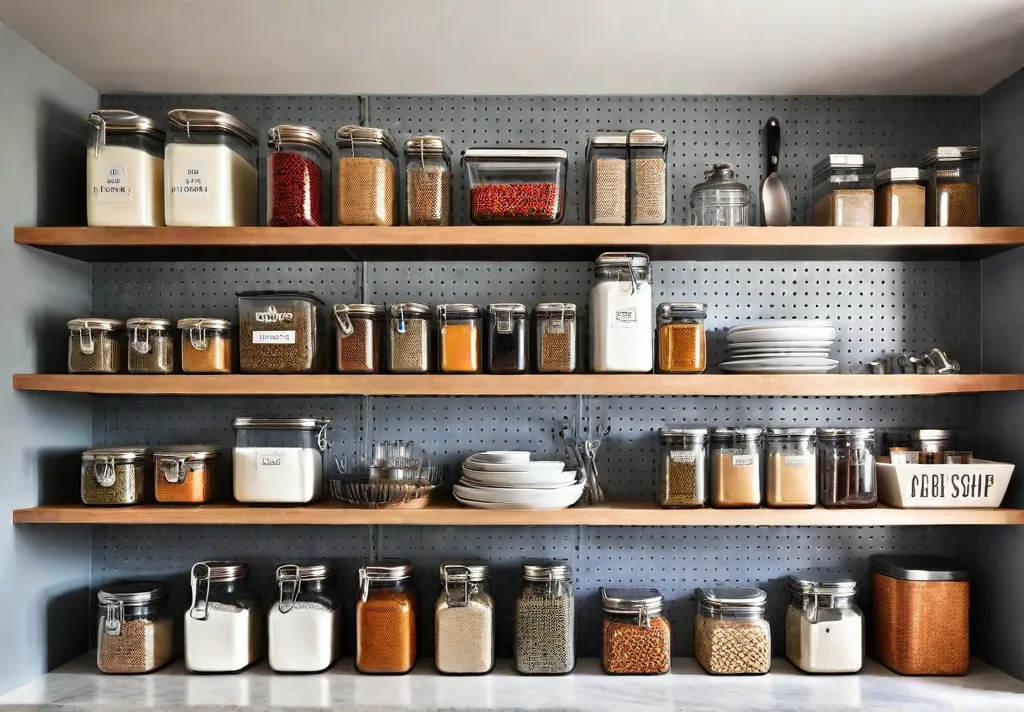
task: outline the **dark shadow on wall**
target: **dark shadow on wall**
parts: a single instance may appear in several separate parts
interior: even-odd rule
[[[62,592],[55,595],[47,596],[46,617],[46,669],[51,670],[70,661],[86,652],[90,635],[89,630],[90,591],[86,586]]]
[[[43,504],[74,503],[80,502],[80,484],[81,450],[45,450],[38,453],[38,479],[38,503]]]
[[[62,106],[49,101],[44,101],[38,106],[36,131],[37,147],[37,224],[41,226],[64,225],[82,225],[86,224],[85,152],[89,132],[87,117],[72,113]]]

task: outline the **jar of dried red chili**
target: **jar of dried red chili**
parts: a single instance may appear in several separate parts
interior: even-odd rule
[[[471,148],[464,151],[463,158],[470,187],[470,219],[475,224],[519,223],[524,224],[558,224],[564,217],[567,151],[562,149],[498,148],[493,149]]]
[[[330,149],[318,132],[308,127],[292,125],[279,125],[270,129],[268,135],[269,150],[267,180],[267,225],[275,227],[320,226],[330,221],[328,196],[330,191]]]

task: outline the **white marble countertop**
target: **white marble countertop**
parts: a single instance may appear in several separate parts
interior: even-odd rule
[[[434,672],[431,661],[422,661],[412,674],[404,676],[371,676],[355,673],[350,661],[343,661],[326,673],[314,675],[276,675],[263,664],[237,675],[195,675],[187,673],[179,662],[150,675],[128,676],[101,675],[95,670],[93,657],[87,655],[0,698],[3,712],[49,710],[63,712],[123,712],[189,709],[193,712],[273,711],[327,709],[366,712],[381,710],[527,710],[607,712],[686,710],[716,712],[746,712],[750,710],[809,711],[873,710],[888,712],[907,710],[975,710],[987,712],[1024,709],[1024,683],[978,662],[966,678],[911,678],[897,676],[870,660],[861,674],[844,676],[812,676],[797,671],[784,660],[775,660],[770,675],[755,677],[716,677],[705,674],[693,658],[674,659],[672,673],[651,678],[603,675],[598,660],[582,660],[572,675],[555,677],[529,677],[516,674],[509,660],[500,661],[492,675],[469,677],[442,676]]]

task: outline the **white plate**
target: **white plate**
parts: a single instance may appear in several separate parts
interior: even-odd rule
[[[744,360],[787,357],[818,358],[829,359],[830,350],[794,351],[762,351],[764,350],[750,353],[730,352],[729,359],[738,361]]]
[[[802,320],[795,319],[791,320],[774,320],[758,321],[733,327],[729,329],[729,333],[736,333],[753,329],[797,327],[814,328],[828,327],[833,328],[834,326],[831,322],[824,320]]]
[[[567,507],[576,502],[582,494],[585,483],[582,482],[556,489],[503,488],[484,488],[470,487],[460,484],[453,485],[453,494],[461,501],[474,504],[486,503],[525,506],[523,505],[549,506],[553,508]]]
[[[492,510],[506,510],[537,511],[568,509],[580,498],[567,503],[555,502],[549,502],[525,504],[496,503],[488,502],[481,502],[470,500],[464,500],[458,497],[454,497],[456,501],[465,506],[472,508]]]
[[[480,487],[519,487],[547,489],[568,486],[575,483],[578,475],[577,471],[566,471],[554,474],[519,472],[506,473],[478,472],[462,469],[463,478],[468,484]]]
[[[495,472],[540,473],[558,473],[564,471],[565,463],[558,461],[529,461],[513,463],[489,463],[467,460],[463,465],[464,469],[476,472]]]
[[[833,365],[789,366],[774,366],[756,365],[746,362],[728,362],[720,364],[719,368],[723,371],[741,373],[780,374],[823,374],[834,370],[837,366]]]
[[[798,327],[788,326],[759,329],[752,329],[736,332],[730,332],[727,338],[730,343],[773,342],[784,342],[813,340],[818,341],[823,340],[834,341],[837,334],[835,327],[830,326],[812,327]]]
[[[834,359],[819,357],[815,357],[793,356],[794,357],[764,357],[757,359],[745,360],[739,363],[746,365],[777,366],[834,366],[838,365],[838,361]],[[728,361],[725,363],[738,363],[735,361]]]
[[[819,340],[794,340],[782,342],[776,341],[749,341],[741,343],[733,343],[727,345],[730,350],[741,349],[765,348],[770,349],[793,348],[831,348],[835,342],[833,339],[823,339]]]
[[[481,463],[489,463],[493,464],[529,462],[532,454],[528,451],[486,451],[472,455],[466,460]]]

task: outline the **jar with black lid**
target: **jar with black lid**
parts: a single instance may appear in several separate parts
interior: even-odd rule
[[[528,357],[526,320],[527,310],[523,304],[509,303],[489,304],[488,311],[488,369],[493,374],[522,374],[527,372]]]
[[[88,450],[82,453],[81,476],[81,494],[82,502],[87,505],[131,505],[145,502],[148,498],[153,477],[152,461],[149,451],[143,447],[113,447]]]
[[[162,667],[172,659],[174,645],[173,622],[166,605],[167,589],[165,584],[156,582],[124,582],[105,585],[98,592],[99,621],[97,639],[97,666],[101,672],[111,674],[135,674],[152,672]]]
[[[391,305],[389,312],[389,321],[387,331],[388,361],[388,370],[392,373],[426,373],[430,371],[431,363],[429,343],[430,331],[430,308],[423,304],[408,302],[400,302]]]
[[[174,347],[170,329],[172,324],[169,320],[160,318],[133,318],[126,321],[128,332],[128,372],[135,374],[165,374],[172,373],[174,369]]]
[[[124,342],[124,322],[116,319],[96,318],[76,318],[67,322],[69,332],[68,365],[69,373],[118,373],[122,371]]]

